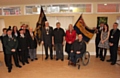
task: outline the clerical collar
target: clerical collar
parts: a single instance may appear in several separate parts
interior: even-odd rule
[[[24,38],[25,37],[24,34],[20,34],[20,36]]]

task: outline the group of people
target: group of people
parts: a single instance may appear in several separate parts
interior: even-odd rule
[[[109,28],[108,24],[106,24],[102,22],[100,23],[100,27],[99,25],[95,30],[96,34],[96,41],[95,39],[96,45],[96,58],[98,58],[99,57],[101,61],[104,61],[106,56],[107,51],[109,48],[110,54],[110,58],[111,59],[107,60],[107,62],[111,62],[111,65],[115,65],[117,60],[117,53],[119,41],[120,34],[120,30],[116,27],[118,27],[118,23],[115,22],[113,25],[113,27],[109,32]]]
[[[24,23],[18,31],[17,26],[13,26],[12,29],[10,25],[9,28],[3,28],[3,33],[0,37],[3,47],[4,57],[5,64],[8,68],[8,72],[11,72],[12,68],[12,56],[14,60],[14,62],[16,67],[20,68],[22,67],[19,63],[20,61],[23,65],[28,64],[29,64],[28,58],[32,59],[31,60],[31,61],[36,60],[38,59],[36,54],[37,42],[34,35],[32,28],[27,29],[25,24]]]
[[[82,56],[83,54],[86,50],[86,44],[83,40],[82,38],[82,34],[79,34],[78,37],[77,41],[76,39],[76,31],[74,29],[72,24],[69,24],[68,29],[65,33],[64,30],[59,26],[61,25],[60,22],[58,22],[56,23],[56,27],[54,30],[50,25],[49,27],[49,22],[47,21],[45,22],[45,26],[42,30],[42,44],[44,45],[45,51],[45,56],[46,54],[45,60],[49,59],[48,58],[48,47],[50,50],[50,58],[52,61],[53,57],[53,51],[52,46],[54,46],[56,51],[56,61],[60,59],[62,60],[60,61],[64,61],[63,47],[65,44],[65,40],[66,42],[65,51],[67,52],[68,56],[68,60],[70,60],[72,65],[76,65],[76,62],[77,58],[83,57]]]
[[[65,49],[68,55],[68,60],[70,60],[70,64],[75,66],[78,58],[82,57],[82,56],[86,50],[86,44],[83,38],[82,34],[78,34],[78,39],[76,39],[76,32],[74,29],[72,24],[69,24],[68,28],[69,29],[65,32],[63,28],[61,28],[61,23],[59,22],[56,23],[56,28],[54,29],[50,26],[48,21],[45,21],[45,26],[42,27],[42,29],[41,31],[41,26],[38,24],[37,28],[34,30],[41,32],[41,40],[41,44],[44,45],[45,51],[45,59],[46,61],[49,57],[48,52],[48,48],[50,51],[50,59],[53,60],[53,47],[55,48],[56,52],[56,60],[57,62],[60,58],[61,61],[64,61],[64,56],[63,47],[65,45]],[[8,29],[6,28],[3,29],[3,33],[0,37],[1,40],[3,45],[4,58],[6,66],[8,67],[8,72],[11,72],[12,68],[12,55],[16,66],[17,67],[21,68],[22,66],[18,63],[21,62],[24,66],[26,63],[29,64],[28,59],[29,58],[33,61],[38,59],[36,54],[37,44],[37,38],[36,34],[39,34],[31,28],[29,28],[28,30],[27,25],[23,24],[19,30],[18,30],[16,26],[13,26],[13,28],[9,27]],[[113,29],[110,30],[110,33],[108,24],[100,23],[100,26],[94,29],[96,34],[96,41],[95,39],[96,45],[96,58],[100,57],[100,60],[104,61],[106,56],[107,50],[108,48],[110,51],[110,59],[106,61],[109,62],[111,62],[111,65],[113,65],[116,63],[117,57],[117,52],[119,40],[120,32],[118,28],[117,30],[118,24],[119,23],[114,23],[113,25]],[[65,40],[66,42],[66,46],[65,44]],[[104,53],[103,51],[104,49]]]
[[[54,30],[53,27],[49,26],[49,22],[47,20],[45,23],[45,26],[42,27],[42,31],[41,28],[41,26],[39,26],[39,23],[37,27],[34,32],[32,28],[28,28],[28,25],[23,24],[18,31],[17,25],[12,27],[12,29],[10,25],[9,28],[3,28],[3,33],[0,37],[3,47],[4,57],[5,65],[7,66],[8,70],[8,72],[11,72],[13,64],[12,63],[12,57],[13,57],[15,64],[16,67],[21,68],[20,62],[23,64],[21,65],[29,64],[28,58],[30,58],[32,62],[33,61],[38,59],[36,54],[37,44],[38,42],[36,34],[38,35],[39,34],[35,31],[40,31],[38,32],[42,34],[38,36],[41,36],[41,44],[44,45],[45,51],[45,59],[46,61],[49,57],[48,52],[48,48],[50,51],[50,58],[52,61],[53,57],[53,47],[55,48],[56,52],[56,61],[60,59],[62,60],[60,61],[64,61],[64,56],[63,47],[65,44],[65,40],[66,42],[66,46],[65,50],[68,54],[68,59],[74,62],[75,64],[75,60],[79,57],[76,58],[76,50],[78,55],[80,55],[82,52],[81,53],[82,48],[81,48],[83,43],[82,38],[82,34],[78,35],[78,40],[76,40],[76,32],[73,28],[73,25],[71,24],[70,23],[68,29],[65,34],[65,32],[64,29],[60,27],[60,22],[58,22],[56,23],[56,27]],[[81,47],[78,46],[81,45]],[[85,48],[86,50],[86,45]],[[73,44],[74,42],[74,46]],[[71,60],[70,58],[71,56]],[[77,46],[79,47],[76,47]]]

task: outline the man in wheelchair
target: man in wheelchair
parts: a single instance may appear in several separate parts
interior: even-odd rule
[[[70,60],[70,64],[74,66],[76,66],[76,62],[78,58],[82,58],[83,55],[86,51],[86,43],[84,42],[82,34],[79,34],[78,37],[78,39],[74,41],[74,42],[71,47]]]

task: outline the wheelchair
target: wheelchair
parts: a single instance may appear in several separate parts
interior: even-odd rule
[[[88,64],[90,60],[90,54],[87,50],[83,55],[82,57],[77,59],[76,65],[78,65],[78,69],[80,69],[80,62],[81,64],[81,61],[84,66],[88,65]],[[69,59],[68,65],[70,65],[70,61]]]

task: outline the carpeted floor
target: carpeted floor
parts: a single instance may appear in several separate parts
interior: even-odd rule
[[[60,60],[56,61],[55,59],[53,60],[48,59],[47,61],[45,60],[42,61],[42,59],[41,55],[38,55],[38,60],[32,61],[29,60],[30,64],[28,64],[24,65],[24,66],[20,63],[22,66],[22,68],[19,68],[15,67],[14,62],[13,64],[13,68],[11,73],[8,73],[6,66],[4,64],[3,57],[3,53],[0,53],[0,64],[1,62],[0,69],[0,78],[120,78],[120,66],[116,64],[116,65],[113,66],[109,63],[105,61],[104,62],[100,61],[100,59],[99,58],[95,58],[95,56],[91,56],[90,61],[90,63],[86,66],[81,65],[80,69],[78,71],[77,67],[69,66],[68,65],[68,60],[66,58],[68,57],[65,57],[65,60],[63,61]]]

